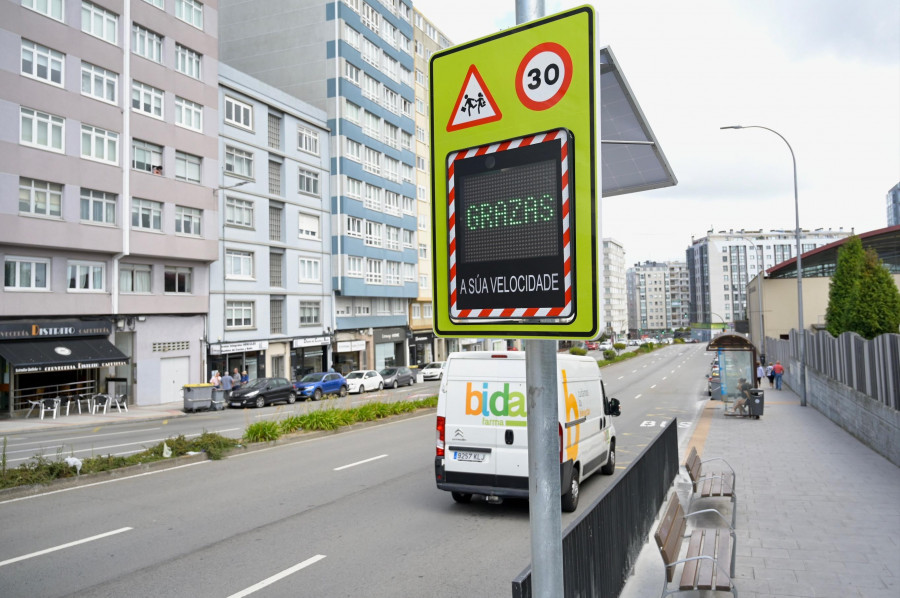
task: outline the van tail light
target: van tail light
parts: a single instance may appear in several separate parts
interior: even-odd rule
[[[563,443],[563,428],[561,423],[558,424],[559,434],[559,463],[563,463],[564,446]]]
[[[436,457],[442,457],[445,455],[445,416],[437,416],[436,423]]]

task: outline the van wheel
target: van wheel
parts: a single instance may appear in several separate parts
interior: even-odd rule
[[[462,504],[466,504],[470,502],[473,494],[467,493],[455,492],[451,492],[452,497],[455,502]]]
[[[565,512],[574,512],[577,507],[579,499],[579,492],[580,488],[578,480],[578,473],[577,469],[573,469],[572,474],[571,486],[568,492],[562,496],[562,510]]]
[[[601,468],[601,473],[605,475],[613,475],[615,468],[615,441],[612,441],[610,445],[610,450],[609,457],[606,464]]]

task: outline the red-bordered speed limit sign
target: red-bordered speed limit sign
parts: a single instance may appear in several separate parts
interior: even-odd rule
[[[546,42],[536,46],[527,53],[520,63],[516,75],[516,92],[523,105],[535,111],[545,110],[552,107],[563,98],[571,83],[573,69],[572,60],[567,50],[559,44],[552,42]]]

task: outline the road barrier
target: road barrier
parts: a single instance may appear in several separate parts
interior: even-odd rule
[[[677,418],[669,423],[626,469],[616,477],[615,482],[563,531],[563,574],[565,598],[588,597],[614,598],[619,595],[640,551],[646,543],[653,523],[679,470],[677,431]],[[512,598],[531,598],[531,567],[530,565],[512,581]]]

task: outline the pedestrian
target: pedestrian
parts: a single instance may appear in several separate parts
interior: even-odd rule
[[[766,376],[768,379],[770,384],[770,388],[774,388],[774,377],[775,379],[774,371],[774,367],[772,363],[769,363],[766,368]]]
[[[222,389],[225,394],[226,398],[230,395],[234,385],[234,380],[230,373],[229,374],[226,369],[225,375],[221,379],[221,385]]]
[[[775,379],[775,388],[778,390],[782,390],[782,380],[784,372],[784,368],[781,364],[780,361],[776,361],[773,371]]]
[[[218,370],[213,370],[212,375],[209,381],[209,383],[213,385],[213,387],[217,389],[220,387],[221,381]]]
[[[243,386],[249,383],[249,379],[248,372],[244,369],[240,378],[241,382],[241,386]]]
[[[239,370],[235,367],[232,374],[233,384],[234,390],[238,389],[242,386],[241,377]]]
[[[762,378],[765,376],[765,370],[760,362],[757,362],[756,367],[756,383],[757,381],[756,387],[758,388],[760,387]]]

